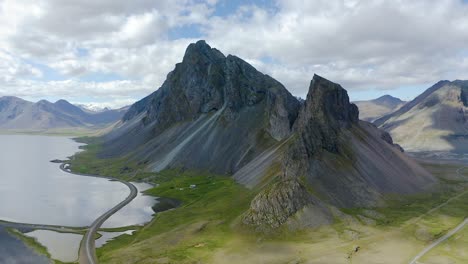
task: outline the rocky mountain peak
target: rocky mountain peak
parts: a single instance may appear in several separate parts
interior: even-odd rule
[[[350,103],[348,95],[345,89],[342,88],[341,85],[334,83],[320,76],[315,74],[310,84],[308,95],[301,113],[301,118],[305,121],[308,119],[313,119],[317,122],[322,123],[327,123],[336,127],[348,127],[358,122],[359,111],[356,105]]]
[[[143,113],[145,117],[143,121],[143,126],[158,124],[154,134],[161,132],[176,122],[192,121],[204,114],[220,111],[219,115],[226,120],[232,121],[239,118],[243,111],[249,111],[253,108],[265,108],[261,112],[270,117],[267,130],[273,138],[279,140],[289,135],[292,124],[297,116],[299,104],[284,87],[284,86],[272,78],[258,71],[248,63],[233,55],[225,56],[218,50],[209,46],[203,39],[188,46],[183,59],[167,77],[166,81],[156,92],[133,105],[124,117],[125,122]]]
[[[206,62],[204,63],[225,59],[225,56],[218,50],[209,46],[204,40],[200,40],[195,43],[192,43],[187,47],[182,63],[199,63]]]

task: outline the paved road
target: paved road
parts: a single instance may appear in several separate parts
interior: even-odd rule
[[[456,233],[460,231],[468,222],[468,218],[465,218],[463,222],[460,223],[457,227],[453,229],[449,232],[435,241],[431,244],[422,250],[410,263],[411,264],[415,264],[419,263],[418,260],[432,249],[452,236]]]
[[[34,224],[13,222],[12,222],[0,220],[0,226],[12,228],[17,229],[24,228],[33,229],[37,229],[54,231],[72,233],[76,233],[81,232],[87,230],[87,227],[76,227],[60,226],[56,225]]]
[[[413,258],[409,264],[415,264],[420,263],[417,261],[421,258],[431,250],[461,230],[467,223],[468,225],[468,218],[465,218],[459,225],[426,247],[416,256]],[[457,198],[467,193],[468,191],[464,191],[458,195],[453,197],[444,203],[433,209],[428,212],[432,212],[437,209],[445,205],[452,200]],[[468,167],[466,166],[460,168],[456,171],[459,176],[463,177],[465,176],[460,174],[461,170],[462,170]],[[427,212],[426,214],[423,215],[427,215]]]
[[[95,250],[95,235],[97,231],[106,220],[112,215],[118,211],[133,200],[137,196],[138,192],[137,188],[131,183],[110,177],[103,177],[87,174],[71,173],[78,175],[92,177],[97,177],[104,178],[120,182],[126,185],[130,190],[130,194],[121,202],[109,210],[94,221],[90,226],[83,238],[80,246],[79,259],[79,264],[93,264],[97,263],[97,260]],[[66,168],[66,164],[61,164],[60,168],[64,171],[70,173]]]

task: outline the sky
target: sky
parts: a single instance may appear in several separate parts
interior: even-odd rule
[[[352,100],[368,100],[388,93],[406,100],[411,99],[439,80],[468,79],[468,2],[460,0],[413,1],[395,0],[388,1],[376,0],[363,1],[351,0],[279,0],[275,1],[211,0],[0,0],[0,96],[11,95],[34,101],[45,99],[52,101],[63,98],[72,102],[111,107],[121,107],[142,98],[160,87],[167,75],[182,58],[188,44],[202,39],[225,54],[233,54],[244,59],[259,70],[282,82],[292,94],[305,98],[310,81],[314,73],[341,84],[349,93]]]

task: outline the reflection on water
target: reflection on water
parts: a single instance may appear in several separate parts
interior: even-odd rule
[[[0,202],[0,220],[25,223],[38,224],[72,226],[88,226],[98,217],[126,198],[130,192],[127,186],[117,182],[99,178],[73,175],[59,170],[59,164],[49,162],[54,159],[65,159],[78,151],[79,144],[70,139],[63,137],[21,135],[0,135]],[[82,235],[60,233],[42,230],[37,230],[26,234],[37,239],[40,243],[47,247],[51,255],[55,258],[62,261],[76,261]],[[153,214],[152,207],[156,202],[155,197],[145,196],[140,193],[135,199],[104,223],[104,227],[117,227],[143,224],[151,220]],[[43,259],[22,248],[22,254],[7,254],[0,256],[1,263],[28,263],[24,257],[31,257],[34,263],[40,263]],[[13,245],[20,241],[14,240],[0,229],[0,253],[9,245]],[[152,187],[149,184],[134,183],[140,192]],[[108,240],[117,234],[107,234]],[[8,262],[2,260],[11,256]]]
[[[140,193],[152,187],[150,184],[142,183],[136,183],[132,182],[137,188],[139,192],[138,196],[129,204],[110,217],[103,225],[104,228],[112,228],[126,226],[143,224],[150,221],[154,212],[152,209],[152,206],[157,203],[157,198]]]
[[[51,262],[46,257],[34,252],[33,250],[22,243],[19,238],[17,238],[7,232],[4,227],[0,226],[0,263],[17,264],[47,264]]]
[[[132,235],[135,230],[126,230],[128,231],[118,232],[100,232],[98,233],[102,236],[96,240],[95,243],[96,248],[99,248],[106,244],[109,241],[117,237],[125,234],[128,235]]]
[[[86,226],[92,223],[99,216],[123,200],[130,192],[126,186],[120,183],[93,177],[77,176],[61,171],[58,164],[49,162],[53,159],[64,159],[78,151],[79,144],[70,139],[63,137],[20,135],[0,135],[0,182],[0,200],[5,202],[0,203],[0,219],[8,221],[41,224],[75,226]],[[111,217],[108,226],[141,224],[150,220],[152,214],[151,207],[154,203],[154,198],[148,197],[141,198],[141,194],[136,200],[125,207],[121,214]]]
[[[78,260],[78,253],[80,245],[81,240],[83,236],[78,234],[65,233],[61,233],[53,231],[43,230],[36,230],[31,232],[23,234],[36,239],[37,242],[46,247],[52,258],[64,262],[74,262]]]

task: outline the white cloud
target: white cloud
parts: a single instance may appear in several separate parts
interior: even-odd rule
[[[314,72],[341,83],[348,89],[386,88],[431,82],[444,78],[468,77],[463,73],[466,69],[460,53],[468,39],[468,7],[460,1],[358,1],[311,1],[286,0],[278,2],[278,10],[270,11],[253,6],[246,6],[227,19],[219,18],[204,29],[209,39],[222,50],[253,60],[258,60],[264,57],[273,58],[275,62],[258,66],[263,70],[277,78],[295,93],[303,94]]]
[[[11,94],[32,98],[45,97],[51,94],[77,101],[86,96],[89,102],[126,102],[143,97],[161,85],[167,74],[182,58],[186,45],[196,40],[190,36],[174,40],[169,38],[169,31],[182,30],[184,26],[198,28],[206,41],[226,54],[231,53],[247,60],[260,70],[279,80],[296,95],[305,96],[313,72],[342,84],[347,89],[381,89],[434,82],[440,79],[468,79],[468,50],[465,46],[468,39],[468,6],[457,0],[425,1],[344,0],[340,1],[316,0],[312,1],[294,0],[280,0],[258,6],[254,4],[240,6],[227,17],[215,16],[216,5],[224,5],[223,1],[209,0],[138,0],[134,1],[120,0],[0,0],[0,95]],[[79,79],[94,74],[106,74],[118,76],[122,79],[103,82],[86,82]],[[47,66],[63,74],[66,81],[51,81],[47,72],[31,61]]]

